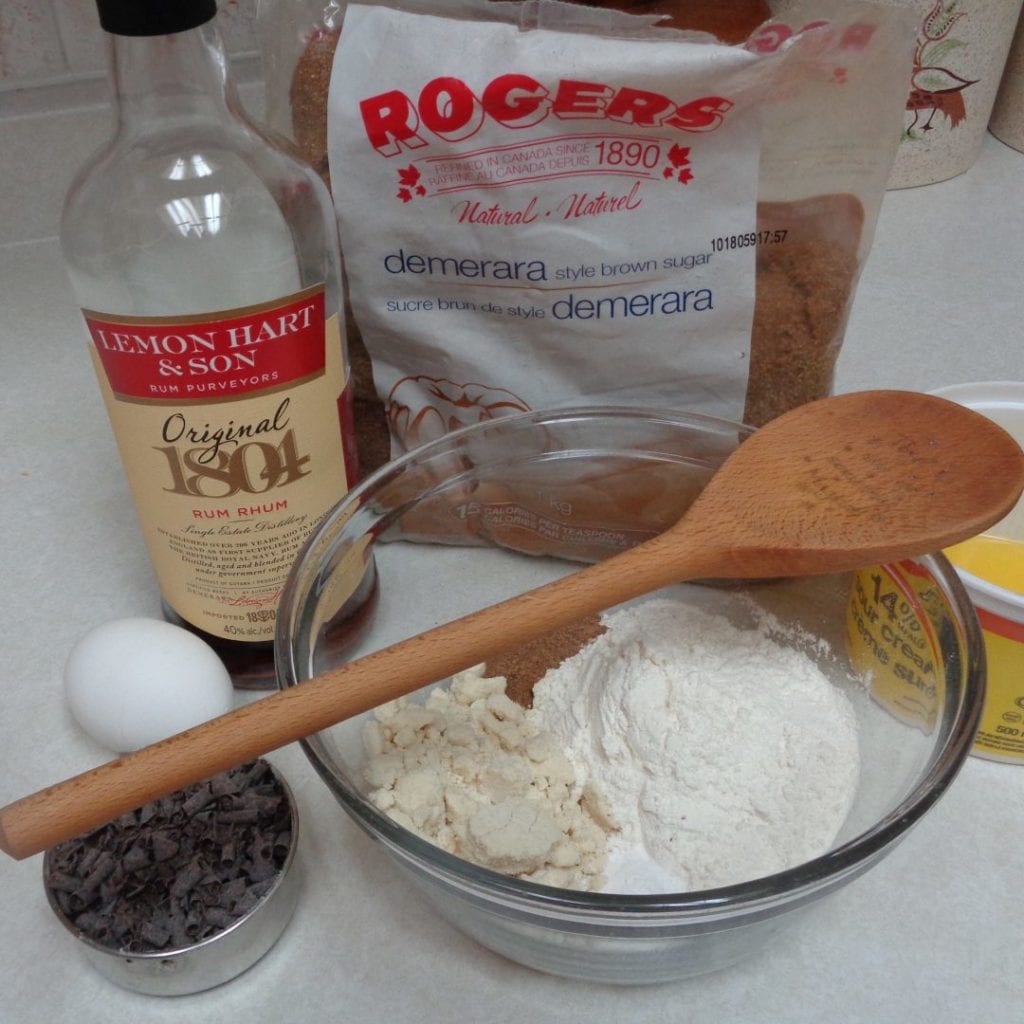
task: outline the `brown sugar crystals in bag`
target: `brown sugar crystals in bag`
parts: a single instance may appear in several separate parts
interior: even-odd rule
[[[747,423],[758,427],[796,406],[830,395],[835,368],[858,269],[858,253],[864,214],[860,201],[853,195],[828,195],[787,203],[761,203],[758,207],[758,232],[762,242],[758,245],[749,375],[743,419]]]
[[[323,26],[314,29],[294,68],[289,90],[292,136],[302,155],[331,187],[327,153],[327,100],[333,60],[339,37],[340,31]]]

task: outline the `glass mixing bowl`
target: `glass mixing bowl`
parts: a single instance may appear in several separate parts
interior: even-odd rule
[[[717,585],[708,581],[669,588],[679,598],[748,623],[751,599],[793,629],[785,631],[852,702],[858,722],[861,762],[857,792],[845,823],[828,853],[775,875],[712,890],[643,896],[568,891],[507,877],[452,856],[400,826],[370,803],[362,773],[361,719],[349,720],[304,741],[307,756],[347,813],[375,839],[444,919],[485,946],[523,964],[563,976],[625,984],[661,982],[719,969],[752,954],[816,903],[880,861],[941,796],[968,755],[983,700],[983,651],[975,613],[953,569],[940,554],[852,574]],[[651,536],[676,521],[749,428],[699,415],[634,409],[594,408],[524,414],[481,423],[446,436],[383,467],[350,493],[313,533],[291,574],[280,605],[276,648],[279,685],[290,688],[333,666],[561,576]]]

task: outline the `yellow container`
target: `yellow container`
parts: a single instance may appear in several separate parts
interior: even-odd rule
[[[1010,514],[985,534],[945,551],[956,568],[976,608],[984,636],[987,665],[987,685],[985,705],[973,753],[983,757],[1011,763],[1024,763],[1024,500]],[[933,392],[992,418],[1024,445],[1024,382],[992,382],[954,386]]]
[[[940,634],[944,618],[941,588],[921,562],[910,559],[897,563],[868,567],[854,574],[847,614],[846,637],[851,664],[867,680],[870,697],[897,719],[930,735],[937,727],[942,714],[942,676],[946,659]]]
[[[977,611],[985,642],[988,681],[984,708],[974,748],[974,754],[1002,761],[1024,763],[1024,543],[986,535],[949,549],[946,553],[956,567]]]

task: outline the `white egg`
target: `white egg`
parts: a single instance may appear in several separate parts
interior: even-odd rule
[[[73,717],[88,735],[104,746],[119,753],[135,750],[225,713],[233,708],[233,689],[230,676],[216,653],[199,637],[166,621],[143,618],[128,618],[109,621],[86,633],[71,650],[64,668],[65,693]]]

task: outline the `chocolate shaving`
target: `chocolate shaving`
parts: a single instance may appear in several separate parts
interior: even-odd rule
[[[259,811],[255,808],[239,808],[233,810],[225,811],[218,814],[217,819],[217,823],[240,823],[251,824],[256,822],[259,817]]]
[[[231,913],[219,906],[215,906],[206,908],[206,921],[219,929],[223,929],[229,927],[232,923],[234,919]]]
[[[240,901],[246,892],[247,886],[245,879],[239,877],[234,879],[222,888],[219,898],[218,905],[223,908],[231,912],[235,912]]]
[[[58,871],[52,871],[48,880],[51,889],[59,893],[68,893],[77,891],[80,885],[80,881],[70,874],[64,874]]]
[[[158,863],[169,860],[178,854],[181,845],[165,833],[161,831],[153,834],[151,842],[151,847],[154,861]]]
[[[103,852],[102,848],[98,846],[85,848],[78,867],[79,873],[84,876],[91,872],[93,866]]]
[[[199,882],[204,872],[203,867],[199,862],[192,862],[187,864],[179,871],[169,889],[169,894],[172,899],[181,900],[193,891],[195,887]]]
[[[290,808],[284,792],[266,761],[258,761],[224,773],[124,815],[100,829],[55,847],[47,857],[45,883],[59,909],[84,936],[123,952],[147,952],[184,947],[211,937],[254,908],[273,886],[287,858],[292,844]]]
[[[191,817],[214,799],[209,782],[198,785],[199,787],[182,805],[182,809],[187,815]]]
[[[239,915],[247,913],[254,908],[270,889],[273,883],[273,879],[269,878],[261,882],[257,883],[249,887],[242,895],[237,905],[236,910]]]
[[[135,872],[149,866],[152,862],[150,855],[143,843],[137,842],[125,852],[122,862],[124,869],[129,872]]]
[[[139,932],[140,940],[146,945],[154,949],[165,948],[171,936],[171,931],[165,922],[146,921],[141,924]]]

